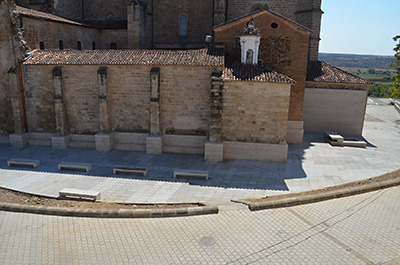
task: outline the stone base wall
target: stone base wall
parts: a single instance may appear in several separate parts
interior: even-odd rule
[[[268,144],[250,143],[236,142],[224,141],[224,159],[245,160],[267,161],[276,162],[287,162],[288,146],[286,143],[280,144]]]
[[[78,135],[74,134],[65,136],[55,136],[54,134],[40,133],[26,133],[24,134],[12,134],[6,140],[4,136],[0,138],[0,143],[8,143],[14,146],[38,145],[51,146],[56,149],[77,148],[84,148],[95,149],[99,151],[124,150],[148,152],[150,154],[173,153],[198,154],[204,154],[205,161],[216,162],[222,162],[225,160],[249,160],[279,162],[286,162],[287,158],[288,146],[286,143],[282,144],[270,144],[250,143],[227,141],[219,143],[214,143],[206,142],[206,137],[198,136],[169,135],[157,136],[150,136],[147,134],[125,133],[117,133],[89,135]]]
[[[198,154],[204,154],[204,147],[206,140],[206,136],[194,136],[174,135],[163,135],[163,152],[168,153],[175,153]]]
[[[300,144],[303,142],[304,130],[304,122],[302,121],[288,121],[287,136],[287,143],[290,144]]]

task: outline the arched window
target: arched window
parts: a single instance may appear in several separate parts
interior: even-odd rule
[[[110,14],[107,14],[106,19],[107,22],[111,22],[115,21],[115,17],[112,13],[108,13]]]
[[[78,41],[77,44],[77,48],[78,50],[82,50],[82,45],[80,41]]]
[[[181,14],[179,18],[179,35],[184,36],[188,35],[187,34],[187,15],[183,14]]]
[[[63,40],[59,40],[59,49],[61,50],[65,49],[64,48]]]
[[[40,43],[40,50],[44,50],[45,48],[44,43],[42,40]]]
[[[253,13],[264,10],[269,10],[269,9],[268,5],[263,5],[259,3],[251,7],[250,12],[251,13]]]
[[[92,49],[95,50],[96,49],[96,45],[95,42],[92,42]]]
[[[253,64],[253,55],[254,53],[252,49],[248,49],[250,50],[247,50],[246,55],[246,64]]]

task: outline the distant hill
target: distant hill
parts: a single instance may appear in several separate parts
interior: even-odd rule
[[[324,61],[332,65],[337,67],[358,68],[367,68],[382,69],[386,70],[390,69],[390,65],[394,59],[394,56],[383,56],[365,55],[343,54],[319,53],[319,60]]]

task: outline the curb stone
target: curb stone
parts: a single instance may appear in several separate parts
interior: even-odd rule
[[[293,206],[323,201],[338,198],[346,197],[363,193],[365,193],[382,189],[398,186],[400,185],[400,176],[394,179],[375,182],[370,183],[363,185],[331,191],[319,192],[319,190],[315,190],[315,194],[310,194],[302,195],[293,193],[293,198],[285,198],[279,199],[278,195],[276,199],[262,202],[250,202],[245,199],[237,200],[232,200],[232,202],[242,203],[247,205],[251,211],[283,207]],[[400,169],[390,172],[379,177],[389,174],[394,173],[400,173]]]
[[[19,212],[33,213],[37,214],[56,215],[64,216],[85,217],[115,218],[133,218],[156,217],[190,216],[191,215],[216,214],[220,211],[217,206],[211,206],[187,207],[181,208],[149,209],[136,209],[128,210],[130,209],[108,210],[80,209],[75,209],[63,207],[53,207],[37,206],[8,203],[0,203],[0,210],[6,211]]]

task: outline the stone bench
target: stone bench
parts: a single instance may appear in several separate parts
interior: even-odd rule
[[[324,136],[326,141],[330,143],[332,145],[343,145],[344,137],[335,132],[326,132]]]
[[[62,162],[58,164],[58,169],[61,170],[68,170],[83,171],[90,172],[92,168],[92,164],[88,163],[82,163],[66,162]]]
[[[208,180],[209,176],[209,172],[207,171],[192,170],[176,169],[174,172],[174,178],[183,177],[188,177],[203,178],[206,180]]]
[[[114,167],[113,170],[113,174],[116,175],[120,174],[123,175],[132,175],[147,176],[148,172],[148,169],[143,167]]]
[[[336,133],[328,132],[326,132],[325,135],[325,140],[333,146],[341,146],[358,147],[365,148],[367,144],[365,141],[361,141],[354,139],[346,139],[342,136]]]
[[[11,159],[7,161],[9,167],[28,167],[35,168],[39,167],[40,163],[40,161],[38,160],[20,159]]]
[[[65,188],[60,191],[59,192],[59,196],[62,197],[72,197],[81,199],[83,198],[96,200],[100,200],[101,196],[101,193],[97,191],[87,190],[73,189]]]

